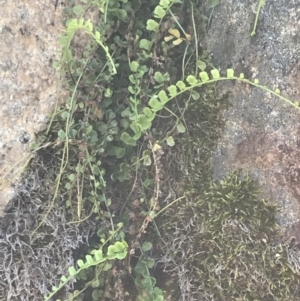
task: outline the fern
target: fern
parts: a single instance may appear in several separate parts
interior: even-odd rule
[[[95,30],[94,32],[93,29],[93,25],[90,20],[85,21],[82,17],[81,19],[77,20],[78,19],[72,19],[67,23],[67,27],[64,34],[60,37],[60,44],[62,48],[62,57],[61,62],[63,63],[68,62],[72,60],[72,53],[70,49],[70,45],[74,37],[75,33],[79,30],[83,30],[93,38],[101,47],[105,52],[106,56],[110,63],[112,67],[112,72],[116,75],[117,71],[112,58],[109,52],[109,51],[108,47],[104,45],[101,39],[101,35],[99,31]]]
[[[133,141],[138,140],[142,133],[151,128],[153,119],[155,118],[157,112],[163,109],[167,103],[176,97],[195,88],[220,81],[231,80],[235,80],[246,83],[259,88],[276,96],[293,106],[299,109],[298,102],[293,102],[287,98],[281,95],[279,89],[272,90],[267,87],[260,84],[258,79],[250,80],[245,78],[243,73],[235,77],[233,69],[227,69],[227,73],[226,76],[220,76],[219,70],[213,69],[209,74],[204,71],[200,72],[198,78],[193,75],[188,75],[184,81],[179,81],[174,85],[170,85],[166,90],[162,90],[155,95],[149,100],[148,104],[139,115],[135,117],[131,124],[131,128],[134,132],[134,136],[132,136],[128,133],[124,132],[121,136],[122,141],[128,144],[135,145]]]
[[[154,14],[154,18],[159,19],[159,23],[156,21],[152,19],[147,20],[147,30],[156,32],[159,28],[160,24],[162,20],[165,16],[171,7],[174,3],[178,2],[178,0],[160,0],[160,1],[159,5],[156,6],[153,13]]]
[[[252,32],[251,31],[251,36],[254,36],[256,33],[256,29],[258,21],[258,16],[259,18],[260,11],[262,7],[265,3],[265,0],[259,0],[259,1],[256,14],[255,20]]]
[[[93,266],[97,266],[101,264],[105,264],[108,261],[116,259],[123,260],[127,255],[128,245],[126,241],[118,242],[118,241],[114,244],[109,246],[107,251],[107,255],[103,257],[103,253],[102,249],[94,250],[91,253],[91,255],[86,255],[85,262],[81,259],[77,261],[78,269],[73,266],[71,266],[68,271],[70,275],[66,276],[62,276],[60,282],[58,286],[52,286],[52,292],[45,297],[43,301],[48,301],[71,280],[78,275],[81,271],[89,268]]]

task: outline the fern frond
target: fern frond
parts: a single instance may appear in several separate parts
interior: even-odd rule
[[[107,255],[103,257],[103,251],[100,249],[92,251],[90,255],[86,255],[85,261],[81,259],[77,261],[78,270],[73,266],[69,267],[68,272],[68,276],[62,276],[60,282],[58,286],[53,286],[51,293],[47,295],[44,299],[44,301],[48,301],[60,290],[70,281],[75,277],[83,270],[87,269],[93,266],[97,266],[110,260],[118,259],[120,260],[124,259],[127,255],[128,248],[128,244],[124,241],[120,242],[118,241],[112,245],[108,247]]]
[[[157,112],[163,109],[167,103],[176,97],[184,93],[207,84],[209,84],[221,81],[234,80],[246,83],[270,93],[283,100],[289,104],[299,109],[299,105],[298,102],[294,102],[281,95],[279,89],[272,90],[267,87],[260,84],[258,79],[250,80],[245,78],[243,73],[239,74],[239,76],[234,76],[234,69],[227,69],[226,76],[220,76],[219,70],[213,69],[210,74],[204,71],[200,72],[198,78],[193,75],[188,75],[185,80],[185,82],[180,80],[174,84],[159,92],[150,98],[148,105],[135,119],[132,123],[131,128],[135,135],[132,137],[127,133],[121,136],[121,140],[127,144],[132,143],[138,139],[142,133],[151,128],[152,122],[155,117]],[[152,114],[148,113],[152,110]]]
[[[96,30],[94,32],[93,29],[93,25],[90,20],[86,20],[86,21],[82,18],[80,19],[72,19],[67,23],[67,27],[65,31],[65,34],[60,37],[60,43],[63,51],[62,63],[69,62],[72,58],[70,49],[70,45],[74,37],[75,33],[79,30],[83,30],[93,38],[101,47],[105,52],[106,56],[110,63],[111,64],[113,73],[116,74],[117,72],[115,65],[109,51],[108,47],[104,45],[102,39],[101,41],[101,36],[100,32]]]

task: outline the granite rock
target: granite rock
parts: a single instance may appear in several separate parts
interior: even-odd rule
[[[34,139],[36,134],[46,126],[48,118],[54,108],[57,92],[57,78],[52,64],[57,54],[57,46],[58,36],[62,30],[62,6],[57,0],[43,1],[35,0],[17,1],[0,0],[0,104],[1,108],[0,113],[0,215],[2,215],[5,206],[15,193],[12,184],[17,181],[21,168],[26,162],[30,156],[29,145]]]
[[[249,172],[262,185],[263,195],[279,206],[280,210],[277,217],[279,223],[288,230],[290,237],[299,231],[300,200],[300,111],[275,96],[249,85],[236,82],[227,82],[218,86],[222,92],[229,92],[232,106],[224,114],[226,124],[223,136],[215,152],[213,160],[215,178],[223,178],[228,172],[239,169]],[[260,12],[256,35],[251,37],[258,1],[227,0],[222,2],[214,11],[211,27],[208,32],[206,43],[212,54],[214,65],[225,73],[227,68],[234,68],[237,74],[241,72],[249,79],[258,78],[261,84],[273,89],[279,88],[283,95],[294,101],[300,100],[300,88],[299,84],[300,76],[300,9],[298,1],[287,1],[283,0],[267,1]]]

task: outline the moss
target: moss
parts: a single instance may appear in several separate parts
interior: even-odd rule
[[[280,232],[275,219],[276,208],[260,197],[258,186],[250,177],[243,178],[237,173],[233,173],[218,183],[212,182],[208,190],[204,191],[194,191],[188,196],[189,202],[180,208],[175,218],[171,215],[165,216],[168,220],[164,235],[169,238],[166,248],[173,251],[172,261],[177,263],[165,262],[166,266],[175,268],[180,285],[180,294],[183,300],[299,300],[300,278],[289,259],[290,246],[279,244]]]
[[[230,174],[220,182],[213,181],[211,157],[222,131],[223,120],[222,113],[228,104],[226,98],[219,98],[213,89],[208,89],[201,95],[201,99],[190,103],[184,118],[187,132],[183,137],[177,137],[177,148],[169,151],[164,158],[164,169],[166,174],[175,176],[168,183],[167,187],[172,187],[172,197],[166,198],[169,202],[185,194],[185,200],[170,206],[164,215],[156,220],[161,239],[156,246],[160,253],[160,261],[163,263],[167,281],[159,283],[165,288],[167,300],[281,300],[299,300],[300,278],[299,269],[290,255],[296,250],[294,245],[281,244],[281,231],[276,222],[275,216],[277,209],[266,200],[261,198],[260,189],[257,183],[240,171]],[[170,194],[170,190],[166,189],[165,192]]]

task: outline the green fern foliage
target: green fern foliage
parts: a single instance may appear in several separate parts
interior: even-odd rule
[[[90,255],[86,255],[85,261],[81,259],[77,261],[77,269],[73,266],[69,267],[68,272],[68,276],[62,276],[60,282],[58,286],[52,286],[52,292],[45,297],[43,301],[48,301],[70,281],[80,273],[80,272],[93,266],[98,266],[107,262],[115,259],[122,260],[127,256],[128,250],[128,244],[124,241],[116,241],[113,245],[109,245],[106,256],[104,256],[102,249],[93,250]],[[59,301],[61,300],[56,300]]]
[[[160,20],[161,21],[165,16],[170,8],[174,3],[179,2],[178,0],[160,0],[160,1],[159,5],[156,6],[153,13],[155,18]],[[159,27],[159,23],[156,21],[152,19],[149,19],[147,22],[147,30],[152,31],[157,31]]]
[[[221,76],[219,70],[213,69],[209,73],[204,71],[200,72],[198,78],[193,75],[188,75],[184,81],[180,80],[176,83],[160,91],[156,94],[152,96],[148,102],[148,106],[143,109],[139,114],[137,109],[133,118],[131,118],[132,122],[130,126],[134,133],[133,137],[130,133],[124,132],[121,136],[121,140],[127,144],[135,145],[137,141],[145,131],[151,128],[153,120],[158,112],[164,108],[167,103],[176,97],[184,93],[200,87],[206,84],[212,84],[220,81],[233,80],[239,81],[254,86],[274,95],[291,105],[299,109],[298,103],[292,101],[281,95],[279,89],[272,90],[260,84],[258,79],[250,80],[245,78],[243,73],[236,76],[233,69],[227,69],[226,76]],[[134,104],[134,108],[137,108],[138,95],[132,87],[130,91],[135,97],[130,98]],[[138,71],[138,64],[131,64],[137,68],[131,68],[132,71]],[[138,79],[138,85],[140,82]]]
[[[60,38],[60,44],[62,48],[62,57],[61,62],[64,63],[68,62],[72,60],[72,54],[70,46],[75,34],[79,30],[83,30],[95,40],[101,47],[105,51],[107,59],[111,65],[112,71],[115,75],[117,72],[113,60],[109,52],[108,47],[104,45],[101,36],[100,32],[96,30],[93,30],[93,25],[90,20],[86,20],[86,21],[82,18],[78,19],[72,19],[67,22],[67,27],[64,34]]]

